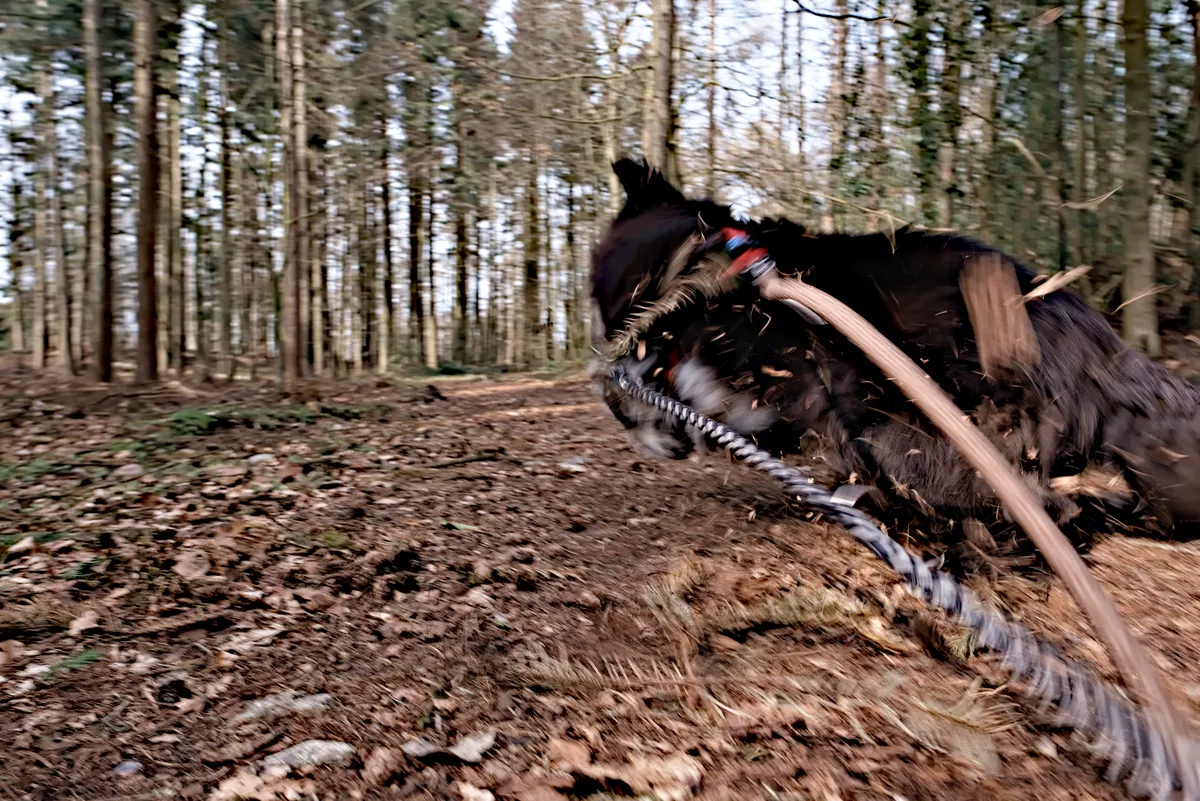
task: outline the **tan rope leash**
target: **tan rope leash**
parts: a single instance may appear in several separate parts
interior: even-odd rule
[[[753,276],[765,299],[798,302],[826,320],[860,350],[917,405],[990,485],[1004,506],[1020,524],[1067,587],[1109,649],[1114,662],[1130,688],[1145,706],[1180,768],[1186,796],[1194,798],[1200,786],[1187,722],[1177,714],[1151,662],[1124,624],[1113,604],[1093,577],[1078,554],[995,447],[922,369],[855,311],[827,293],[798,279],[781,278],[771,263],[756,266]]]

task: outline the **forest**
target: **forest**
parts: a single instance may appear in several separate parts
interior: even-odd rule
[[[593,353],[592,253],[626,200],[614,163],[642,158],[692,197],[712,197],[750,218],[786,217],[812,230],[884,233],[901,261],[904,228],[958,232],[998,247],[1048,280],[1021,273],[1037,328],[1044,365],[1034,399],[1007,386],[963,406],[1054,512],[1101,588],[1149,655],[1141,680],[1160,674],[1180,722],[1200,721],[1200,551],[1194,535],[1200,332],[1200,0],[218,0],[0,0],[0,799],[176,800],[403,799],[482,801],[982,799],[1166,797],[1171,774],[1140,769],[1162,758],[1122,660],[1105,656],[1104,634],[974,470],[926,432],[914,405],[816,339],[786,340],[761,374],[797,390],[768,410],[732,375],[733,400],[807,431],[777,447],[755,430],[727,453],[701,455],[696,418],[668,423],[688,449],[667,460],[632,445],[663,419],[603,402],[581,368]],[[979,358],[941,383],[965,398],[992,378],[963,276],[977,253],[958,239],[913,234],[953,264],[972,333],[920,358],[930,376]],[[701,322],[721,353],[772,340],[766,325],[715,327]],[[990,293],[995,326],[1025,314],[1009,295]],[[842,473],[829,442],[880,460]],[[849,383],[857,406],[821,406]],[[841,481],[861,503],[820,499]]]
[[[710,195],[751,215],[784,215],[817,230],[885,230],[907,225],[960,230],[1001,247],[1043,274],[1090,267],[1073,285],[1138,347],[1157,356],[1162,331],[1185,331],[1200,321],[1194,268],[1200,258],[1200,213],[1195,202],[1200,154],[1200,13],[1192,0],[1082,0],[1066,5],[1023,0],[733,3],[715,0],[453,2],[449,0],[133,0],[10,0],[0,14],[0,228],[0,343],[33,367],[109,381],[119,365],[143,381],[187,371],[199,377],[340,375],[446,367],[520,369],[581,360],[589,351],[588,253],[622,200],[610,163],[639,153],[694,195]]]

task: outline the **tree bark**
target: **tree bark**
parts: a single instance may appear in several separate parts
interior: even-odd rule
[[[157,134],[155,67],[158,33],[154,0],[137,0],[135,23],[135,67],[134,80],[136,115],[138,131],[139,193],[137,236],[138,301],[138,338],[136,378],[140,384],[158,380],[157,340],[158,318],[155,268],[159,166]]]
[[[957,199],[961,193],[957,180],[959,145],[958,141],[962,120],[961,93],[966,44],[964,37],[969,35],[966,16],[968,8],[967,3],[956,3],[951,6],[944,32],[945,48],[945,60],[941,83],[940,109],[942,120],[942,142],[939,151],[939,159],[941,163],[941,192],[942,200],[939,223],[946,228],[953,228],[956,223]]]
[[[275,66],[280,104],[280,134],[283,146],[284,200],[283,204],[284,252],[281,292],[280,336],[278,341],[285,391],[294,391],[301,372],[298,243],[296,232],[296,152],[292,121],[292,108],[294,101],[292,51],[290,47],[290,36],[293,30],[289,0],[276,0],[276,49]]]
[[[1086,55],[1087,51],[1086,0],[1077,0],[1074,36],[1075,53],[1074,88],[1074,103],[1076,134],[1072,183],[1072,198],[1078,204],[1086,199],[1088,185],[1087,162],[1087,115],[1090,105],[1087,86]],[[1071,252],[1070,257],[1073,267],[1088,263],[1090,254],[1084,228],[1086,210],[1078,209],[1071,212],[1070,227]]]
[[[1130,344],[1153,357],[1160,355],[1161,347],[1159,336],[1155,294],[1155,260],[1150,228],[1151,187],[1150,182],[1151,150],[1153,146],[1151,107],[1152,94],[1149,67],[1149,50],[1147,32],[1149,15],[1146,0],[1123,0],[1126,124],[1125,161],[1125,235],[1126,267],[1123,285],[1123,336]]]
[[[415,165],[410,150],[410,156],[406,166],[408,186],[408,233],[409,263],[408,284],[409,288],[408,319],[408,337],[413,354],[421,354],[425,323],[425,312],[421,278],[422,246],[424,206],[424,189],[421,170]],[[420,362],[419,358],[413,360]]]
[[[230,138],[229,98],[225,72],[223,68],[219,72],[220,87],[218,94],[220,105],[218,116],[220,156],[219,161],[220,224],[221,228],[219,278],[219,293],[217,313],[218,325],[218,371],[228,380],[232,380],[235,372],[232,334],[234,307],[232,270],[233,246],[231,233],[232,173]],[[223,66],[227,61],[226,37],[219,38],[218,60]]]
[[[453,182],[451,201],[453,208],[455,247],[455,305],[453,325],[452,359],[459,365],[465,364],[467,360],[468,314],[468,255],[466,182],[467,178],[466,136],[464,130],[463,88],[460,76],[456,76],[452,89],[454,108],[453,132],[455,144],[455,159],[452,178]]]
[[[185,364],[186,338],[185,330],[186,284],[181,233],[183,226],[183,190],[180,127],[182,123],[178,76],[179,64],[178,43],[167,56],[168,84],[169,96],[167,102],[167,180],[169,187],[165,258],[167,263],[168,293],[167,355],[169,368],[178,375],[182,374]]]
[[[43,99],[37,113],[39,140],[35,147],[34,196],[34,246],[32,319],[31,332],[32,337],[31,362],[35,369],[44,369],[47,362],[48,330],[47,323],[47,256],[50,249],[46,218],[47,198],[47,179],[45,143],[47,118],[52,116],[47,106],[45,84],[50,79],[45,66],[39,69],[37,80],[39,93]]]
[[[821,231],[832,233],[836,225],[833,200],[840,192],[841,171],[845,155],[845,134],[846,122],[845,95],[846,91],[845,78],[848,26],[845,16],[848,12],[848,0],[836,0],[835,13],[841,15],[842,19],[834,21],[834,51],[831,80],[826,103],[828,123],[830,128],[830,156],[821,223]]]
[[[921,212],[920,216],[925,222],[936,219],[936,203],[934,199],[935,173],[938,152],[936,122],[931,106],[929,76],[932,0],[913,0],[913,22],[908,34],[907,72],[913,96],[912,100],[911,125],[917,132],[917,160],[918,198]]]
[[[707,52],[706,101],[706,119],[707,123],[706,148],[705,193],[710,198],[714,198],[716,191],[716,157],[718,132],[716,118],[716,47],[717,13],[716,0],[709,0],[709,18]]]
[[[23,354],[26,350],[23,278],[25,249],[23,241],[25,234],[22,217],[22,182],[18,180],[10,180],[10,210],[11,217],[8,230],[8,248],[10,291],[11,299],[9,307],[10,317],[10,351]],[[8,135],[10,160],[9,167],[9,175],[15,175],[17,159],[16,152],[18,137],[15,123],[10,114]]]
[[[528,168],[528,180],[526,190],[526,210],[524,256],[523,312],[521,359],[523,366],[530,367],[545,354],[545,348],[541,343],[540,297],[539,264],[541,248],[539,235],[540,223],[538,173],[535,160],[531,152]]]
[[[292,106],[294,145],[293,165],[294,169],[294,203],[293,207],[295,264],[292,281],[294,285],[291,289],[298,299],[296,319],[296,344],[299,373],[305,374],[310,371],[312,333],[310,277],[311,269],[311,241],[309,211],[309,151],[307,113],[307,83],[302,19],[305,4],[303,0],[295,0],[292,33],[292,58],[294,99]]]
[[[653,70],[650,78],[651,86],[647,93],[647,111],[643,126],[643,150],[650,166],[660,170],[673,183],[678,184],[678,168],[673,150],[673,134],[672,127],[675,116],[673,106],[675,15],[674,0],[653,0]]]
[[[72,310],[71,303],[70,269],[66,259],[65,212],[57,146],[56,94],[53,85],[53,78],[48,69],[39,73],[39,93],[41,97],[43,119],[41,129],[40,143],[44,150],[43,166],[48,167],[48,182],[54,201],[48,204],[48,212],[52,215],[42,233],[53,256],[55,268],[55,345],[60,369],[68,376],[74,375],[76,370],[71,333]]]

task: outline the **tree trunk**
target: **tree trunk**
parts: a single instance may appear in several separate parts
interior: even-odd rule
[[[1086,0],[1077,0],[1074,36],[1075,54],[1074,87],[1074,102],[1076,133],[1073,174],[1072,198],[1078,204],[1086,199],[1088,186],[1087,163],[1087,113],[1090,106],[1087,88],[1086,56],[1087,51]],[[1073,267],[1088,263],[1090,254],[1084,226],[1086,211],[1078,209],[1071,212],[1070,227],[1070,238],[1072,245],[1070,256]]]
[[[180,127],[182,123],[178,76],[179,56],[177,47],[169,55],[167,67],[168,73],[167,128],[167,179],[169,186],[165,257],[167,262],[168,288],[168,342],[167,347],[169,368],[178,375],[183,373],[186,344],[185,325],[186,291],[181,233],[183,226],[183,202],[181,140]]]
[[[294,98],[292,107],[294,144],[293,166],[295,174],[293,215],[294,219],[295,257],[292,289],[298,300],[296,320],[296,357],[299,361],[298,372],[310,373],[312,332],[310,275],[311,271],[311,242],[309,212],[309,149],[307,119],[307,89],[302,19],[305,5],[304,0],[296,0],[292,22],[292,57]]]
[[[52,110],[48,107],[46,83],[51,79],[44,65],[38,72],[37,82],[42,104],[37,111],[39,142],[35,145],[34,196],[34,249],[33,318],[31,327],[32,339],[31,362],[35,369],[44,369],[47,362],[48,331],[47,326],[47,258],[50,248],[46,219],[47,197],[47,171],[45,165],[48,155],[45,151],[47,119],[53,120]]]
[[[192,325],[195,355],[199,379],[205,382],[210,376],[211,366],[210,362],[211,346],[208,293],[206,287],[206,275],[210,270],[211,256],[209,249],[207,202],[207,180],[209,161],[207,138],[208,87],[203,77],[206,72],[207,54],[207,28],[202,27],[199,52],[200,64],[195,96],[196,120],[202,131],[197,181],[193,197],[194,214],[192,224],[195,247],[193,270],[193,304],[194,310]]]
[[[137,0],[135,22],[135,62],[134,83],[136,115],[138,131],[138,174],[139,193],[137,235],[138,303],[138,339],[136,380],[140,383],[155,382],[158,377],[157,346],[157,293],[155,267],[159,167],[157,133],[155,67],[158,33],[154,0]]]
[[[716,161],[717,139],[716,104],[716,45],[717,15],[716,0],[709,0],[709,22],[707,52],[706,103],[706,115],[707,125],[706,148],[705,191],[707,197],[714,198],[716,191]]]
[[[383,300],[378,334],[379,344],[379,359],[378,370],[382,375],[390,371],[394,351],[395,307],[394,302],[395,280],[392,233],[390,146],[386,115],[380,118],[380,157],[381,211],[383,263]]]
[[[1066,194],[1067,146],[1064,129],[1066,86],[1064,78],[1065,46],[1065,25],[1059,21],[1054,23],[1050,47],[1053,84],[1049,99],[1051,122],[1049,135],[1051,140],[1046,149],[1050,154],[1052,164],[1047,187],[1047,213],[1052,215],[1056,221],[1057,231],[1054,264],[1056,270],[1061,271],[1067,267],[1068,253],[1077,249],[1069,240],[1070,232],[1069,228],[1068,211],[1064,205]]]
[[[546,349],[541,343],[539,265],[541,247],[539,234],[540,223],[538,174],[535,158],[530,153],[529,174],[526,190],[526,214],[524,254],[523,315],[521,358],[522,365],[528,367],[535,366],[535,360],[540,360]]]
[[[1125,174],[1125,236],[1126,268],[1123,285],[1123,336],[1130,344],[1156,358],[1161,352],[1156,310],[1154,249],[1150,229],[1151,186],[1150,181],[1151,151],[1153,146],[1151,106],[1152,99],[1147,31],[1149,17],[1146,0],[1123,0],[1126,111]]]
[[[452,89],[454,106],[453,132],[455,143],[455,157],[451,201],[453,208],[455,247],[455,305],[453,325],[452,360],[461,366],[467,362],[468,305],[468,272],[467,199],[465,195],[467,178],[466,137],[464,130],[464,117],[467,112],[463,107],[461,79],[457,75]]]
[[[315,165],[313,172],[320,185],[319,211],[315,212],[312,234],[313,262],[311,266],[312,314],[312,371],[314,376],[325,376],[327,372],[326,356],[328,348],[328,317],[327,272],[326,264],[328,243],[328,224],[330,199],[328,173],[328,159],[326,151],[318,151],[314,156]]]
[[[297,160],[292,121],[293,93],[293,55],[290,45],[290,36],[293,30],[289,0],[276,0],[276,51],[275,66],[280,104],[280,133],[283,149],[284,199],[283,203],[284,253],[281,286],[281,307],[280,334],[278,342],[285,391],[293,391],[301,373],[298,242],[296,231],[296,182],[298,171],[295,165]]]
[[[836,228],[833,199],[839,195],[841,184],[841,171],[845,155],[845,134],[846,120],[845,97],[846,90],[845,77],[848,25],[845,17],[848,13],[848,0],[837,0],[835,5],[836,13],[843,18],[834,22],[834,51],[831,80],[826,103],[828,121],[830,129],[830,156],[821,221],[821,231],[831,233]]]
[[[220,105],[218,113],[220,160],[219,190],[221,207],[220,216],[221,235],[220,246],[218,317],[218,370],[228,381],[234,378],[234,360],[232,334],[233,326],[233,285],[232,274],[233,246],[231,234],[232,173],[230,139],[229,99],[225,76],[223,68],[219,73],[220,88],[218,94]],[[226,39],[223,35],[219,40],[219,60],[222,65],[227,64]]]
[[[426,228],[423,242],[426,252],[426,268],[428,307],[425,317],[424,337],[425,365],[428,370],[436,370],[439,366],[438,343],[436,309],[435,262],[434,248],[436,236],[434,187],[436,183],[436,165],[431,159],[428,163],[429,173],[425,182],[427,195],[426,210]],[[433,132],[431,127],[426,130],[427,142],[433,142]],[[428,117],[432,120],[432,112]]]
[[[913,0],[913,22],[908,34],[907,72],[913,96],[911,100],[911,125],[917,132],[917,159],[918,199],[920,207],[920,218],[926,222],[936,219],[936,204],[934,200],[935,173],[938,150],[936,124],[930,101],[929,71],[930,63],[930,46],[929,42],[932,0]]]
[[[995,202],[995,192],[992,162],[997,142],[996,108],[998,83],[997,72],[992,65],[996,39],[992,4],[991,0],[985,0],[981,6],[983,34],[980,49],[980,57],[976,63],[983,118],[977,163],[975,168],[976,196],[978,208],[980,237],[987,242],[991,237],[991,216],[994,212]]]
[[[1187,11],[1192,23],[1192,47],[1193,71],[1186,142],[1182,163],[1181,183],[1188,209],[1187,235],[1182,246],[1193,267],[1192,294],[1189,323],[1192,329],[1200,328],[1200,301],[1197,297],[1197,284],[1200,280],[1200,1],[1188,0]]]
[[[968,35],[966,13],[970,8],[964,3],[956,3],[951,6],[944,34],[945,44],[945,60],[941,83],[940,107],[942,119],[942,141],[939,153],[939,160],[941,164],[941,194],[940,225],[946,228],[953,228],[956,223],[956,202],[961,193],[957,182],[958,160],[958,141],[962,120],[961,92],[966,46],[964,37]]]
[[[42,166],[48,166],[48,180],[54,201],[47,206],[52,216],[42,233],[52,253],[55,266],[55,343],[59,366],[68,377],[74,375],[76,370],[71,334],[71,303],[70,270],[66,258],[63,188],[59,167],[59,156],[57,149],[56,95],[54,91],[52,76],[47,69],[39,72],[39,87],[42,105],[41,145],[44,149],[45,157]]]
[[[647,112],[643,127],[643,150],[650,166],[658,169],[673,183],[678,183],[678,171],[673,152],[673,85],[675,22],[674,0],[653,0],[653,70],[650,78],[651,86],[647,92]]]
[[[24,292],[22,285],[24,270],[24,234],[22,216],[22,181],[10,179],[11,203],[9,210],[11,215],[8,231],[8,247],[10,292],[11,300],[9,305],[10,335],[10,351],[14,353],[24,353],[26,349],[25,333]],[[16,152],[18,137],[15,123],[10,114],[8,135],[9,175],[15,175],[17,159]]]
[[[408,334],[410,346],[414,354],[421,354],[425,325],[425,312],[421,278],[422,246],[424,206],[424,191],[421,169],[414,164],[411,155],[406,165],[407,176],[408,210],[409,285]]]

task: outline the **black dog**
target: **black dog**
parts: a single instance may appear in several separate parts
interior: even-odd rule
[[[1013,291],[1025,294],[1037,286],[1034,273],[994,250],[962,237],[903,230],[891,235],[815,235],[785,220],[738,221],[729,208],[706,200],[689,200],[646,165],[624,160],[613,166],[627,193],[626,204],[593,255],[592,288],[599,350],[621,335],[637,313],[661,299],[672,283],[699,270],[704,248],[690,245],[729,226],[740,228],[769,252],[782,275],[797,275],[850,305],[923,367],[975,421],[1029,481],[1061,524],[1079,515],[1082,495],[1137,512],[1137,522],[1159,532],[1200,521],[1200,391],[1122,343],[1103,317],[1070,290],[1058,290],[1024,304],[1038,358],[1024,368],[1002,373],[981,368],[980,346],[962,281],[966,263],[981,258],[1014,276]],[[784,304],[763,300],[749,280],[741,280],[722,293],[671,309],[646,329],[622,363],[644,381],[733,426],[778,453],[805,453],[828,465],[837,478],[881,486],[945,520],[959,520],[996,507],[991,491],[867,358],[828,325],[812,325]],[[638,448],[653,456],[682,458],[700,444],[697,435],[666,415],[622,396],[607,379],[603,357],[593,372],[599,392]]]

